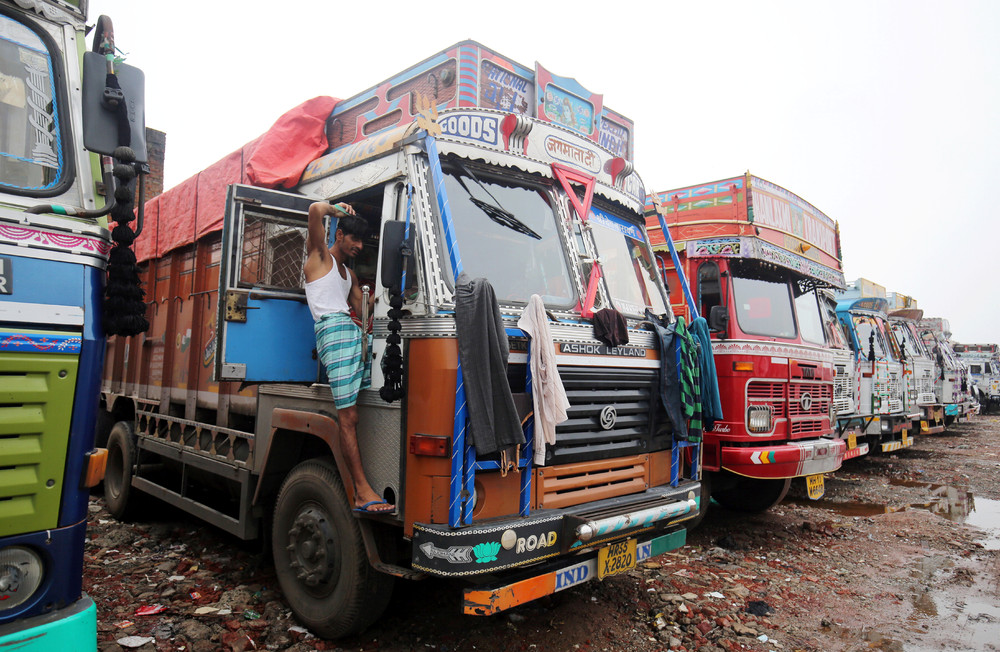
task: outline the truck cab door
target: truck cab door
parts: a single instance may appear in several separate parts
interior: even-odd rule
[[[231,185],[228,190],[226,212],[223,228],[219,310],[217,324],[217,349],[215,373],[217,380],[252,382],[316,382],[319,377],[312,318],[305,299],[303,265],[306,253],[307,221],[308,207],[314,200],[300,195],[242,185]]]

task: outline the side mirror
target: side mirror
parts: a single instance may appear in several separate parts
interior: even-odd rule
[[[148,159],[145,137],[144,90],[144,73],[140,69],[124,64],[118,64],[115,70],[121,92],[107,85],[107,61],[104,55],[93,52],[85,52],[83,66],[82,110],[84,147],[92,152],[110,156],[121,143],[119,136],[119,115],[126,115],[131,137],[130,146],[137,162],[146,163]],[[124,111],[120,113],[118,103],[124,103]]]
[[[708,322],[711,331],[726,333],[728,327],[729,315],[725,306],[721,305],[716,305],[711,307],[709,314]]]
[[[404,237],[406,226],[405,222],[395,221],[389,221],[384,223],[381,241],[382,250],[380,266],[381,270],[380,279],[383,288],[399,288],[402,282],[404,269],[406,273],[406,289],[411,289],[417,285],[415,267],[412,263],[414,248],[414,236],[412,230],[408,238]]]

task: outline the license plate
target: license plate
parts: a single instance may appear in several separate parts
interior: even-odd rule
[[[13,289],[12,264],[10,258],[0,257],[0,294],[13,294]]]
[[[816,500],[823,496],[825,492],[824,477],[823,473],[806,476],[808,498]]]
[[[924,420],[920,420],[921,431],[925,431],[929,429],[929,425],[928,421]]]
[[[849,450],[851,450],[857,447],[857,436],[856,432],[849,432],[847,445]]]
[[[622,573],[635,568],[637,543],[634,538],[629,540],[615,543],[598,551],[598,579]]]

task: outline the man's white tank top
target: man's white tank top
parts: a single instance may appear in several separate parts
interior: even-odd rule
[[[347,301],[352,285],[351,274],[346,267],[347,279],[341,277],[336,260],[334,259],[332,269],[321,278],[305,283],[305,290],[307,301],[314,321],[318,321],[322,316],[332,313],[342,313],[349,314],[350,308]]]

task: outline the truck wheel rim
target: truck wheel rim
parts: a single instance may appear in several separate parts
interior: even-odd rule
[[[290,564],[296,573],[296,577],[305,585],[312,588],[318,588],[327,583],[339,573],[340,560],[337,550],[334,530],[325,512],[315,507],[309,507],[299,512],[288,532]]]

